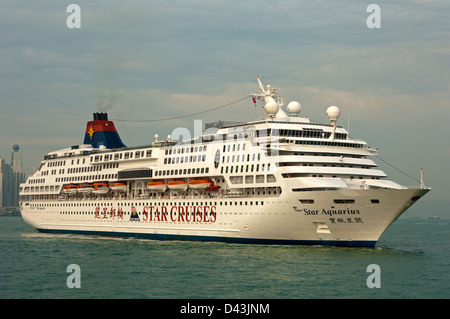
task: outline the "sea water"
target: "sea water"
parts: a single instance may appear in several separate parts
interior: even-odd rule
[[[449,220],[415,219],[399,218],[386,232],[374,248],[356,248],[313,246],[252,245],[238,244],[171,241],[157,241],[123,238],[39,233],[24,222],[21,217],[0,217],[0,299],[42,298],[47,299],[63,298],[106,299],[264,299],[369,298],[402,299],[409,298],[438,299],[450,297],[449,272],[450,252],[449,248],[450,236]],[[368,282],[376,276],[379,287],[370,288]],[[377,265],[380,269],[376,274],[369,265]],[[69,265],[76,265],[79,271],[75,272]],[[79,288],[73,286],[75,280]]]

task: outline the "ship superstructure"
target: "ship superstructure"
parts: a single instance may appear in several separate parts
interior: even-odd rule
[[[37,170],[21,187],[21,211],[25,221],[42,232],[97,234],[139,237],[164,240],[197,240],[254,243],[374,246],[381,235],[404,211],[429,191],[429,188],[408,188],[390,180],[372,159],[377,154],[377,149],[369,147],[366,142],[351,138],[345,129],[336,124],[341,111],[334,105],[326,109],[330,124],[318,124],[300,116],[301,106],[298,102],[290,102],[285,111],[277,89],[264,86],[258,77],[259,92],[252,95],[254,99],[264,99],[267,118],[239,124],[211,123],[201,135],[187,140],[175,141],[170,138],[155,141],[149,145],[137,147],[126,147],[122,142],[113,123],[105,113],[94,113],[94,120],[87,123],[83,144],[48,153]]]

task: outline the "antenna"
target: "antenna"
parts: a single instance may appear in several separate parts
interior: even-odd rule
[[[423,189],[425,188],[424,181],[423,167],[422,169],[421,167],[421,173],[420,184],[420,188]]]
[[[261,93],[262,92],[266,91],[264,89],[264,87],[259,76],[256,77]]]
[[[278,88],[274,88],[269,85],[267,85],[265,89],[264,86],[259,75],[256,77],[260,91],[259,93],[252,93],[251,96],[262,97],[263,97],[266,103],[268,102],[270,97],[277,99],[278,105],[281,107],[283,104],[283,98],[276,93],[282,89]]]

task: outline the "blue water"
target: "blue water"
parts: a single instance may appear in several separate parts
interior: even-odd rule
[[[356,248],[305,246],[277,246],[168,241],[164,242],[134,239],[74,235],[40,234],[22,221],[21,217],[0,217],[0,299],[33,298],[120,298],[124,299],[147,298],[181,299],[240,298],[298,299],[309,298],[382,298],[394,299],[415,298],[433,299],[450,297],[449,273],[450,251],[450,233],[449,220],[410,219],[399,219],[385,233],[375,248]],[[367,288],[366,279],[372,274],[366,271],[369,264],[377,264],[380,268],[380,288]],[[71,263],[80,266],[79,280],[81,288],[68,288],[66,282],[71,273],[66,270]]]

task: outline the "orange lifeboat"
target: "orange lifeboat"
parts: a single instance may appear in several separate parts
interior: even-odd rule
[[[87,194],[91,193],[94,189],[94,188],[93,184],[88,183],[84,183],[79,186],[78,190],[80,193]]]
[[[118,192],[126,192],[127,190],[127,184],[123,182],[112,182],[114,183],[110,183],[109,185],[111,189],[112,190]]]
[[[92,192],[92,193],[99,194],[107,194],[109,192],[110,188],[109,188],[107,183],[105,182],[98,182],[94,183],[94,188]]]
[[[188,184],[191,189],[200,190],[204,190],[209,187],[210,187],[210,185],[214,186],[210,179],[198,179],[194,178],[188,182]]]
[[[172,180],[168,182],[168,187],[170,190],[185,191],[187,190],[188,186],[186,182],[181,180]]]
[[[78,185],[70,184],[72,185],[68,185],[64,186],[63,192],[69,195],[73,195],[77,193],[78,192],[79,186]]]
[[[205,191],[217,191],[221,188],[220,187],[219,185],[213,185],[211,182],[210,187],[209,185],[206,189],[205,187]]]
[[[167,187],[165,183],[162,181],[152,181],[147,183],[147,188],[151,191],[158,192],[162,192],[166,191]]]

